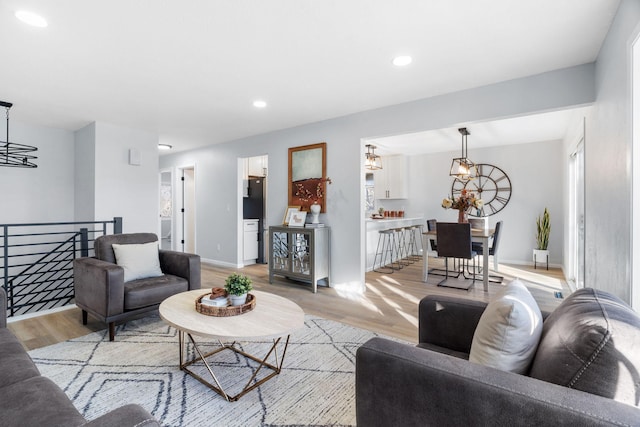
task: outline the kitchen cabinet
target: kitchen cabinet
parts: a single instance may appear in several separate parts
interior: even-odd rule
[[[393,156],[386,156],[382,157],[382,169],[374,171],[374,187],[375,199],[408,199],[408,180],[409,182],[408,158],[403,155],[395,155]]]
[[[258,234],[259,232],[259,219],[245,219],[243,222],[244,239],[243,240],[243,264],[254,264],[258,258],[259,242]]]
[[[269,282],[273,283],[273,276],[278,275],[304,282],[312,282],[312,292],[316,293],[318,282],[322,279],[326,279],[327,286],[329,285],[330,267],[330,227],[308,228],[277,226],[270,226],[269,231],[269,243],[271,250],[271,255],[269,259]]]

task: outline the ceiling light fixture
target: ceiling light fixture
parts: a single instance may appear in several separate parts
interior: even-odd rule
[[[163,144],[161,143],[159,144],[158,145],[158,149],[163,150],[168,150],[172,149],[172,145],[167,144]]]
[[[15,12],[16,19],[17,18],[24,23],[25,23],[31,26],[42,28],[47,27],[48,25],[47,21],[41,16],[31,12],[23,10],[19,10]]]
[[[466,128],[459,128],[458,130],[462,136],[462,150],[461,157],[453,159],[450,171],[450,175],[460,180],[465,181],[476,178],[477,176],[477,169],[475,164],[471,160],[467,158],[467,138],[470,134]]]
[[[409,65],[412,61],[412,57],[410,56],[397,56],[392,61],[395,66],[399,67],[403,67]]]
[[[0,101],[0,106],[5,107],[6,111],[6,141],[0,141],[0,166],[12,167],[33,168],[38,167],[31,160],[37,159],[37,157],[27,153],[37,152],[37,148],[32,146],[9,142],[9,111],[13,104],[5,101]]]
[[[253,106],[257,108],[264,108],[268,105],[267,104],[265,101],[261,100],[257,100],[253,102]]]
[[[377,170],[382,169],[381,157],[378,155],[376,155],[374,151],[377,147],[368,143],[366,146],[367,150],[367,153],[365,153],[365,169],[370,170]]]

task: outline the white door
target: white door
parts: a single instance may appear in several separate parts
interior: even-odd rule
[[[183,252],[192,253],[196,253],[195,228],[195,205],[195,172],[193,167],[182,168],[182,175],[181,179],[182,185],[182,205],[181,209],[182,225],[182,235],[181,244]]]

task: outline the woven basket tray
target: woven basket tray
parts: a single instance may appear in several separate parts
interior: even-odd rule
[[[256,301],[256,297],[252,294],[247,294],[247,299],[245,304],[238,306],[217,307],[205,305],[201,303],[202,298],[210,294],[209,292],[198,297],[195,302],[196,311],[204,315],[220,317],[226,317],[238,315],[251,311],[255,307]]]

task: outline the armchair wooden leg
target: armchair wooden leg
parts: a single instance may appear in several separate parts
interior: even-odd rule
[[[114,341],[115,335],[115,322],[111,322],[107,325],[109,325],[109,339],[110,341]]]
[[[87,325],[88,321],[88,315],[87,311],[83,310],[82,311],[82,323],[83,325]]]

